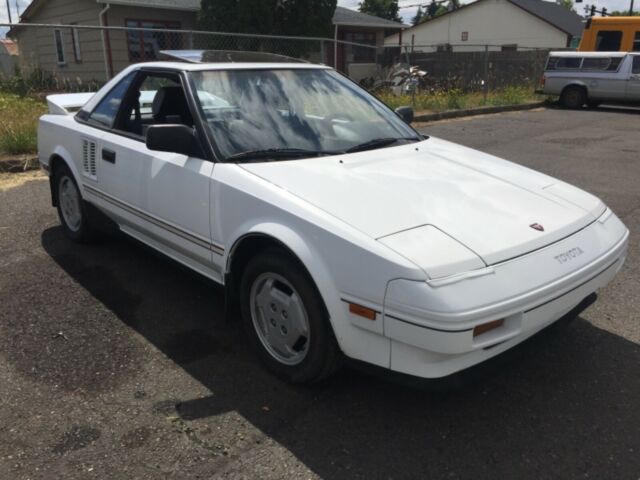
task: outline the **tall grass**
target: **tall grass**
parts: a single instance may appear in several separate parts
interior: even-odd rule
[[[46,106],[43,102],[27,97],[23,97],[13,94],[0,92],[0,137],[0,154],[16,154],[35,153],[37,150],[37,125],[39,116],[46,112]]]
[[[405,94],[396,96],[389,91],[377,92],[376,95],[391,108],[408,105],[412,105],[416,111],[425,110],[437,112],[479,107],[489,105],[507,105],[520,104],[535,101],[541,98],[533,93],[532,88],[515,86],[489,91],[485,102],[483,92],[466,92],[456,89],[419,93],[415,95],[415,99],[410,95]]]

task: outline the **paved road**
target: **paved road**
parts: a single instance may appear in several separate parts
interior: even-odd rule
[[[530,341],[482,380],[450,393],[428,392],[348,369],[327,383],[310,388],[291,387],[273,379],[254,362],[234,325],[223,323],[221,289],[129,240],[113,238],[92,246],[76,246],[64,239],[49,201],[46,181],[33,181],[0,193],[0,479],[106,478],[263,478],[383,479],[608,478],[637,480],[640,476],[640,274],[638,268],[640,189],[639,114],[604,110],[576,112],[545,110],[452,121],[426,126],[426,132],[500,155],[589,189],[610,204],[632,230],[631,258],[614,283],[602,292],[600,301],[567,327]]]

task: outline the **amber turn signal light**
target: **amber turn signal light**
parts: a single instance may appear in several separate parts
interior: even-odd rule
[[[358,304],[349,303],[349,312],[354,314],[365,318],[369,320],[376,320],[376,311]]]
[[[473,330],[473,337],[475,337],[492,330],[501,327],[504,323],[504,319],[499,319],[476,326]]]

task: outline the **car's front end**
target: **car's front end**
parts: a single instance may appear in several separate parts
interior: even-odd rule
[[[389,269],[380,268],[375,272],[363,265],[360,280],[343,282],[341,273],[331,280],[336,283],[321,291],[330,307],[333,326],[342,332],[338,339],[348,355],[352,345],[366,343],[377,347],[358,349],[355,358],[423,378],[442,378],[480,363],[507,350],[565,316],[575,316],[592,303],[595,292],[609,283],[624,263],[629,232],[620,220],[598,198],[557,180],[485,154],[434,138],[415,144],[325,159],[243,165],[244,169],[302,199],[367,236],[379,246],[386,247]],[[345,265],[333,265],[334,260],[359,257],[352,245],[343,246],[348,253],[326,248],[318,241],[316,258],[330,264],[328,270],[338,272]],[[399,257],[416,266],[410,275],[398,271]],[[373,275],[388,276],[383,293]],[[382,362],[378,350],[385,348],[387,361]],[[328,297],[340,297],[338,308]]]
[[[446,376],[484,361],[516,345],[552,323],[566,316],[576,316],[592,303],[593,294],[610,282],[622,266],[627,252],[628,230],[608,208],[600,217],[585,228],[558,242],[517,258],[483,268],[424,282],[397,279],[389,282],[384,303],[384,334],[392,341],[390,366],[393,370],[428,378]]]

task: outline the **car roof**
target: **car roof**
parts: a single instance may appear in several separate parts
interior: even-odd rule
[[[253,62],[195,63],[190,63],[175,61],[157,61],[153,62],[147,62],[135,64],[133,69],[152,68],[160,68],[181,71],[229,70],[263,69],[328,69],[332,68],[324,65],[305,63],[293,63]]]
[[[614,52],[586,51],[553,51],[549,52],[549,56],[558,57],[623,57],[629,54],[628,52],[612,51]]]

